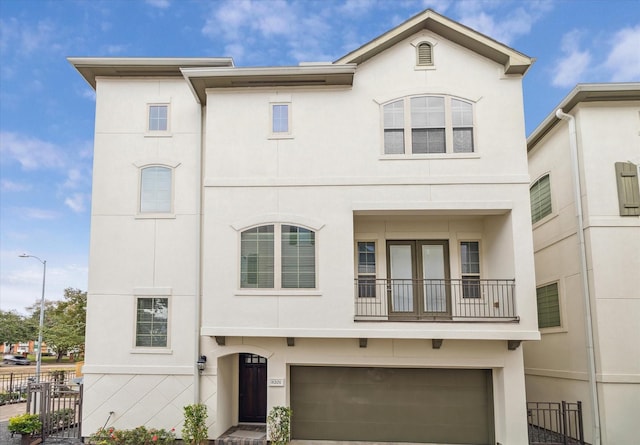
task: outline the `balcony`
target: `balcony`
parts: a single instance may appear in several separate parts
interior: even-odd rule
[[[421,280],[403,279],[378,279],[363,277],[355,280],[355,321],[417,321],[440,322],[519,322],[515,304],[515,279],[478,279],[474,278],[454,279],[425,279]]]

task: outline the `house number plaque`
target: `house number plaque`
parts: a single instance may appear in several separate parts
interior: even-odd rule
[[[272,387],[283,387],[284,385],[285,379],[281,378],[273,378],[269,379],[269,386]]]

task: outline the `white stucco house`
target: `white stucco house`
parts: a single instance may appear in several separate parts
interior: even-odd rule
[[[530,401],[581,400],[584,405],[585,437],[590,444],[637,445],[640,432],[637,413],[640,409],[640,300],[638,277],[640,270],[640,190],[638,184],[638,167],[640,160],[640,83],[578,85],[559,105],[560,114],[551,113],[528,138],[529,169],[532,181],[531,194],[539,325],[543,341],[526,343],[525,354],[527,396]]]
[[[528,442],[522,341],[539,340],[521,78],[533,62],[529,57],[428,9],[334,62],[258,68],[236,67],[229,58],[181,59],[70,58],[70,62],[96,90],[95,144],[83,427],[87,435],[105,423],[125,429],[141,425],[180,429],[184,405],[200,401],[208,406],[209,436],[213,440],[238,423],[262,423],[273,405],[293,407],[292,432],[294,440],[361,441],[520,445]],[[206,357],[206,367],[199,373],[195,362]]]

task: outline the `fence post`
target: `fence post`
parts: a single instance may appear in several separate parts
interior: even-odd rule
[[[578,419],[578,430],[580,445],[585,445],[584,436],[583,424],[582,407],[582,403],[581,401],[577,401]]]
[[[563,445],[567,445],[568,443],[568,435],[569,429],[568,424],[568,420],[567,405],[565,401],[562,401],[561,409],[562,423],[562,427]]]

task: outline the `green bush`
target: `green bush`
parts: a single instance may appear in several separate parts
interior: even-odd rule
[[[208,416],[206,404],[193,404],[184,407],[184,422],[182,432],[182,438],[183,442],[192,445],[202,445],[208,443],[208,431],[206,423],[206,420]]]
[[[8,430],[13,433],[18,433],[24,435],[31,435],[40,432],[42,428],[42,424],[37,414],[30,414],[26,413],[21,415],[12,417],[9,420],[8,426]]]
[[[291,408],[283,406],[274,406],[269,413],[267,419],[269,434],[272,445],[283,445],[289,443],[290,439],[290,425],[292,413]]]
[[[101,428],[95,433],[90,436],[87,443],[91,445],[167,445],[174,444],[175,440],[174,428],[169,431],[162,429],[154,429],[156,428],[146,429],[143,425],[131,430],[118,430],[112,427],[108,428]]]

